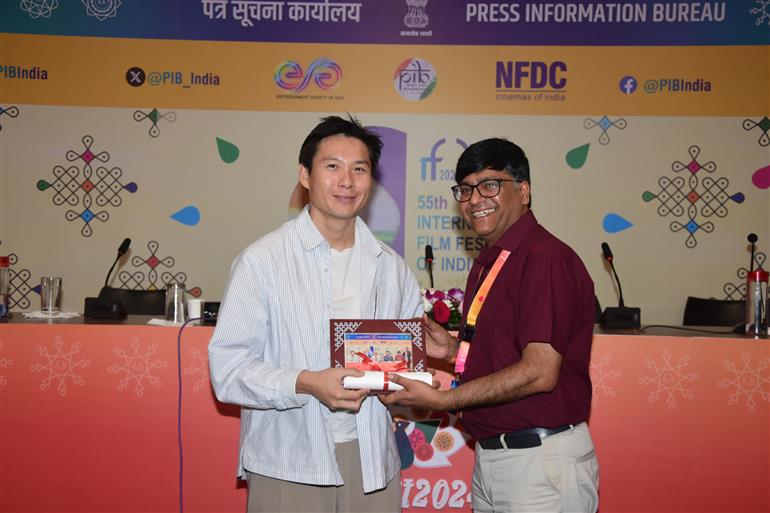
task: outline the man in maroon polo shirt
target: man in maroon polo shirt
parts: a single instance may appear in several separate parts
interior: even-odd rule
[[[462,424],[477,440],[472,487],[474,512],[596,511],[598,507],[598,465],[587,425],[592,391],[589,369],[595,303],[593,283],[578,255],[539,224],[530,208],[530,180],[528,160],[520,147],[504,139],[488,139],[473,144],[462,153],[456,167],[456,185],[452,189],[464,218],[486,243],[475,262],[467,281],[460,341],[428,318],[428,355],[455,363],[460,386],[440,391],[425,384],[396,377],[390,378],[406,388],[382,398],[383,402],[439,410],[462,410]]]

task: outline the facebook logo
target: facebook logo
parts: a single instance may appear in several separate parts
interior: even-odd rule
[[[624,76],[620,81],[619,86],[621,91],[625,94],[630,94],[634,93],[637,88],[637,80],[632,76]]]

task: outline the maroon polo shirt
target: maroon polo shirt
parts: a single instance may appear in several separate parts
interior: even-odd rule
[[[508,249],[511,253],[488,294],[477,320],[475,337],[471,344],[462,382],[466,383],[519,362],[524,348],[531,342],[548,342],[563,357],[557,385],[551,392],[535,394],[509,403],[468,409],[463,412],[462,423],[473,437],[482,438],[534,427],[553,428],[566,424],[577,424],[588,419],[592,389],[589,374],[595,303],[593,283],[582,261],[574,251],[539,225],[533,213],[529,210],[492,246],[485,246],[475,261],[468,277],[463,316],[464,323],[475,291],[480,284],[480,279],[491,267],[502,249]]]

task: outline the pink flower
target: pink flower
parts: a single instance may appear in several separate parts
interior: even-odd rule
[[[447,295],[452,302],[456,304],[461,304],[464,298],[464,294],[462,290],[458,288],[453,288],[448,291]]]
[[[446,294],[440,290],[430,289],[426,289],[425,297],[432,303],[442,300],[446,298]]]

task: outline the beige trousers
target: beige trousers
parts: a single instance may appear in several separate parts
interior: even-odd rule
[[[310,512],[317,513],[401,513],[401,488],[398,476],[391,481],[385,489],[363,494],[362,476],[358,440],[349,442],[336,444],[336,457],[345,484],[341,486],[321,486],[298,483],[276,479],[252,473],[247,473],[248,489],[248,500],[247,509],[248,513]]]
[[[472,501],[474,513],[562,512],[567,513],[578,512],[595,513],[598,508],[598,465],[589,431],[584,422],[569,430],[544,438],[541,446],[524,449],[505,449],[485,450],[476,443],[476,458],[472,483]]]

